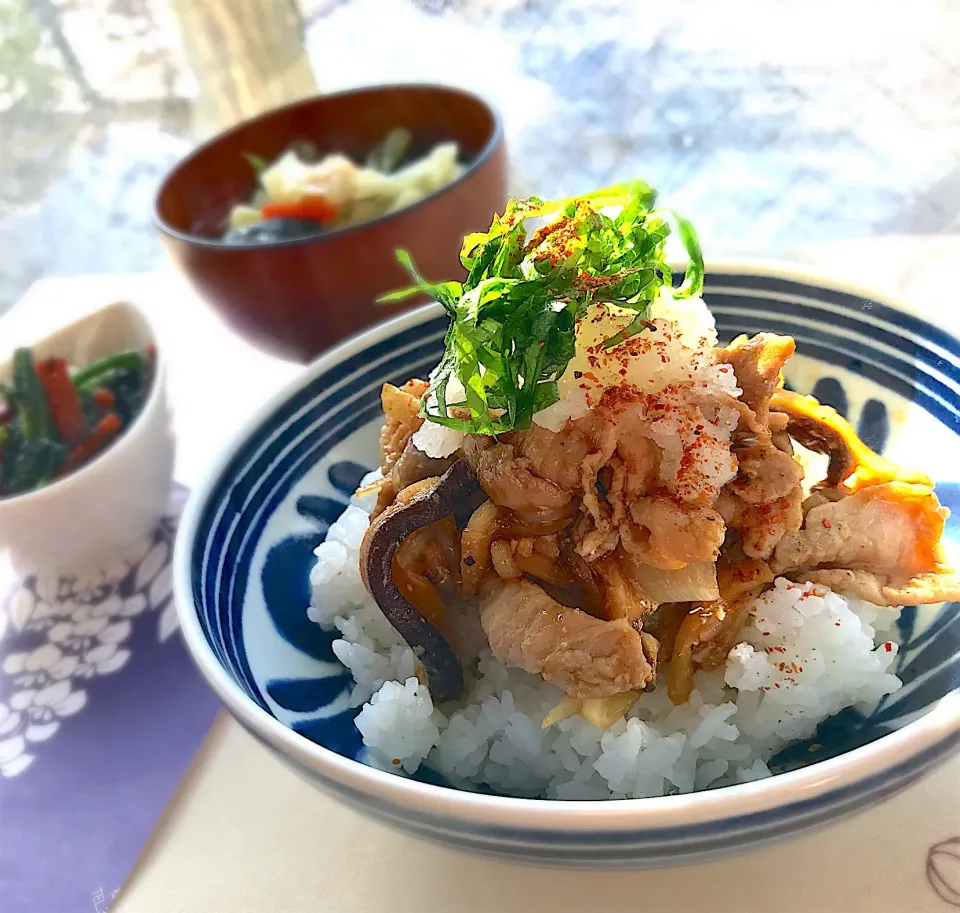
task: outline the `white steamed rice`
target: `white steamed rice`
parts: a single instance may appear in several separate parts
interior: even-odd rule
[[[412,774],[423,762],[458,785],[484,784],[506,794],[564,799],[598,799],[659,796],[769,777],[767,762],[785,744],[812,736],[820,722],[847,706],[872,704],[902,684],[890,671],[898,648],[880,635],[894,623],[897,612],[839,596],[823,588],[781,580],[757,601],[753,619],[721,672],[697,673],[695,689],[688,703],[674,708],[663,686],[643,695],[625,717],[604,732],[575,716],[543,731],[542,718],[562,699],[561,691],[536,676],[506,667],[486,652],[462,702],[454,707],[434,708],[428,689],[416,679],[414,656],[366,592],[359,573],[359,550],[373,499],[354,500],[318,547],[311,579],[313,598],[308,617],[323,627],[341,632],[332,649],[355,679],[351,703],[364,706],[356,719],[371,765]]]

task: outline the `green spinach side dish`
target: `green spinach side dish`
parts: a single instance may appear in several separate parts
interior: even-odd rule
[[[142,351],[130,350],[110,355],[84,368],[71,370],[65,358],[54,357],[38,361],[30,348],[19,348],[14,352],[12,383],[0,385],[0,499],[37,490],[77,470],[111,445],[137,417],[151,388],[156,350],[151,345]]]

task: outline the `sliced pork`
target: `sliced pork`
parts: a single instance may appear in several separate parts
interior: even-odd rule
[[[653,679],[653,669],[645,654],[640,633],[627,620],[602,621],[582,611],[565,607],[552,598],[540,587],[526,580],[506,582],[489,577],[481,588],[480,620],[494,656],[502,662],[541,676],[572,696],[586,698],[606,697],[626,691],[643,689]]]

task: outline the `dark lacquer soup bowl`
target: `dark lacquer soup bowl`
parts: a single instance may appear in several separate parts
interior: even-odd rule
[[[156,200],[156,219],[163,241],[183,274],[198,292],[234,329],[268,352],[305,362],[347,337],[394,314],[375,304],[378,296],[409,283],[409,276],[396,260],[396,249],[406,249],[427,277],[456,277],[465,275],[459,259],[462,236],[489,226],[493,213],[502,211],[507,195],[507,162],[502,126],[497,113],[480,98],[457,89],[432,85],[389,85],[323,95],[271,111],[219,134],[181,161],[163,181]],[[360,164],[388,132],[401,127],[412,134],[411,154],[423,155],[437,143],[456,142],[463,171],[457,179],[418,202],[375,219],[306,238],[241,246],[221,243],[220,235],[231,206],[251,200],[257,180],[248,156],[272,162],[294,143],[310,141],[321,156],[341,152]]]

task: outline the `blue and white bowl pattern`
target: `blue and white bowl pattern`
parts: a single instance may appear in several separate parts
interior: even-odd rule
[[[348,701],[351,680],[330,649],[335,636],[306,619],[312,553],[376,459],[381,385],[426,376],[441,354],[446,318],[428,309],[375,330],[309,368],[303,379],[252,427],[188,508],[178,563],[178,596],[188,641],[202,669],[243,724],[296,769],[342,799],[406,831],[493,856],[564,865],[661,865],[716,856],[794,834],[888,796],[914,781],[960,742],[956,701],[960,694],[960,615],[956,604],[904,611],[898,624],[902,643],[896,670],[905,686],[867,715],[849,709],[823,724],[815,738],[782,751],[771,766],[785,774],[760,783],[726,788],[683,799],[686,823],[675,823],[667,799],[602,803],[558,803],[475,795],[446,788],[438,775],[421,768],[416,783],[340,760],[361,760],[363,748]],[[960,342],[921,319],[862,295],[773,272],[716,268],[710,272],[704,296],[716,316],[721,339],[766,330],[795,336],[799,353],[788,366],[787,384],[831,404],[852,421],[865,442],[898,462],[923,468],[933,476],[945,505],[960,507],[960,468],[955,457],[960,426]],[[949,711],[951,717],[914,744],[912,721]],[[960,544],[959,514],[947,523],[947,551]],[[337,755],[339,759],[283,732],[277,722]],[[852,777],[843,771],[858,757],[863,771]],[[878,750],[889,744],[897,752],[882,760]],[[805,789],[804,777],[822,784],[816,790]]]

